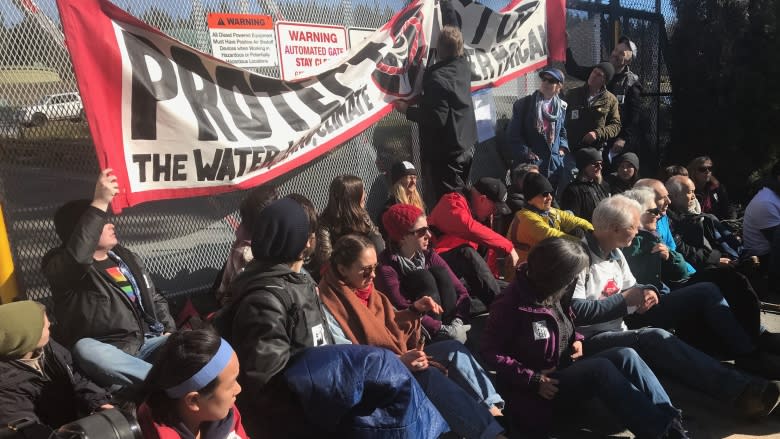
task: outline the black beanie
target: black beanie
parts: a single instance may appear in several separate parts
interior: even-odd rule
[[[638,172],[639,168],[639,160],[638,156],[634,153],[630,152],[627,152],[619,156],[613,161],[618,164],[624,162],[629,162]]]
[[[287,263],[297,261],[301,253],[305,248],[309,238],[309,220],[304,208],[295,200],[288,198],[283,198],[273,202],[265,207],[255,219],[252,230],[252,240],[251,247],[254,258],[275,263]]]
[[[76,225],[81,218],[90,206],[91,200],[85,199],[68,201],[56,211],[53,219],[56,233],[63,243],[67,243],[74,230]]]
[[[538,173],[528,173],[525,177],[523,184],[523,192],[525,199],[528,202],[536,196],[548,192],[554,193],[554,189],[548,179],[544,176]]]
[[[588,147],[575,151],[575,159],[577,168],[581,171],[587,166],[591,164],[599,161],[603,161],[603,158],[601,152],[594,148]]]

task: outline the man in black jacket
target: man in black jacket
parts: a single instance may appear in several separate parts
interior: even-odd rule
[[[591,221],[593,212],[600,201],[610,196],[610,189],[608,184],[603,178],[602,172],[603,160],[600,152],[593,148],[584,148],[575,152],[576,164],[579,171],[576,180],[566,186],[562,193],[560,205],[563,210],[569,210],[578,217]]]
[[[112,224],[107,221],[107,208],[118,190],[116,177],[107,168],[99,175],[93,199],[68,202],[56,212],[54,220],[56,231],[63,244],[48,252],[42,263],[42,270],[50,284],[57,323],[54,334],[55,338],[72,350],[77,365],[96,382],[104,387],[138,385],[143,381],[151,366],[149,362],[157,348],[164,343],[166,334],[175,329],[175,324],[169,312],[167,302],[156,290],[150,276],[139,257],[119,244]]]
[[[49,322],[42,305],[33,301],[19,301],[0,306],[0,402],[0,426],[22,419],[27,419],[55,428],[98,410],[112,408],[108,395],[104,390],[81,375],[73,369],[70,353],[58,343],[49,340]]]
[[[642,87],[641,81],[637,74],[631,71],[629,66],[637,54],[637,48],[635,43],[625,36],[621,36],[609,58],[609,62],[614,66],[615,74],[607,85],[607,89],[616,96],[622,126],[619,135],[612,140],[603,152],[606,172],[613,172],[616,165],[612,160],[624,152],[633,152],[639,154],[641,142],[639,128],[639,122]],[[582,80],[587,80],[593,67],[587,67],[578,65],[570,48],[568,48],[565,67],[568,74]]]
[[[445,193],[465,188],[468,178],[477,137],[476,123],[470,90],[471,80],[471,70],[469,61],[464,54],[462,34],[458,28],[453,26],[444,26],[439,36],[437,47],[439,61],[426,69],[423,79],[423,92],[419,106],[409,107],[404,101],[396,101],[396,110],[406,113],[408,119],[419,124],[421,150],[423,170],[426,174],[426,183],[433,185],[434,198],[428,201],[432,206]]]

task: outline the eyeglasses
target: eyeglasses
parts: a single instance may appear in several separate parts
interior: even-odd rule
[[[425,236],[430,232],[430,228],[427,226],[417,229],[409,231],[409,234],[414,234],[416,237],[421,238]]]
[[[553,85],[561,83],[558,80],[550,76],[544,76],[541,78],[543,82],[547,82],[553,84]]]
[[[602,161],[598,161],[591,164],[595,167],[601,168],[602,166],[603,168],[603,163]]]
[[[698,168],[698,170],[701,174],[702,173],[712,172],[712,166],[702,166]]]
[[[654,216],[661,216],[661,210],[658,208],[651,208],[653,209],[648,209],[647,208],[646,213],[650,214]]]
[[[378,265],[379,264],[374,264],[374,265],[362,267],[359,272],[365,278],[367,278],[371,276],[374,272]]]

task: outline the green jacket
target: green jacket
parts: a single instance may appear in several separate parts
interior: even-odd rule
[[[625,258],[637,282],[641,284],[650,284],[662,291],[665,283],[681,281],[687,277],[687,269],[685,260],[681,254],[673,250],[669,250],[670,257],[665,261],[661,259],[660,253],[651,253],[652,247],[661,242],[659,237],[648,231],[640,230],[630,245],[622,250]]]
[[[581,87],[569,90],[566,95],[565,99],[568,104],[566,118],[566,127],[570,148],[572,152],[585,146],[581,142],[584,135],[591,131],[595,131],[597,135],[597,140],[592,146],[600,149],[603,143],[610,139],[614,138],[620,133],[621,127],[618,100],[613,94],[606,90],[588,106],[587,99],[589,94],[587,83]]]

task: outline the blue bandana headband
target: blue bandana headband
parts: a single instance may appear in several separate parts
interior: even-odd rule
[[[178,385],[165,389],[165,393],[171,398],[176,399],[180,398],[191,392],[202,389],[217,377],[227,365],[232,357],[234,351],[228,342],[221,338],[220,347],[212,359],[190,378]]]

